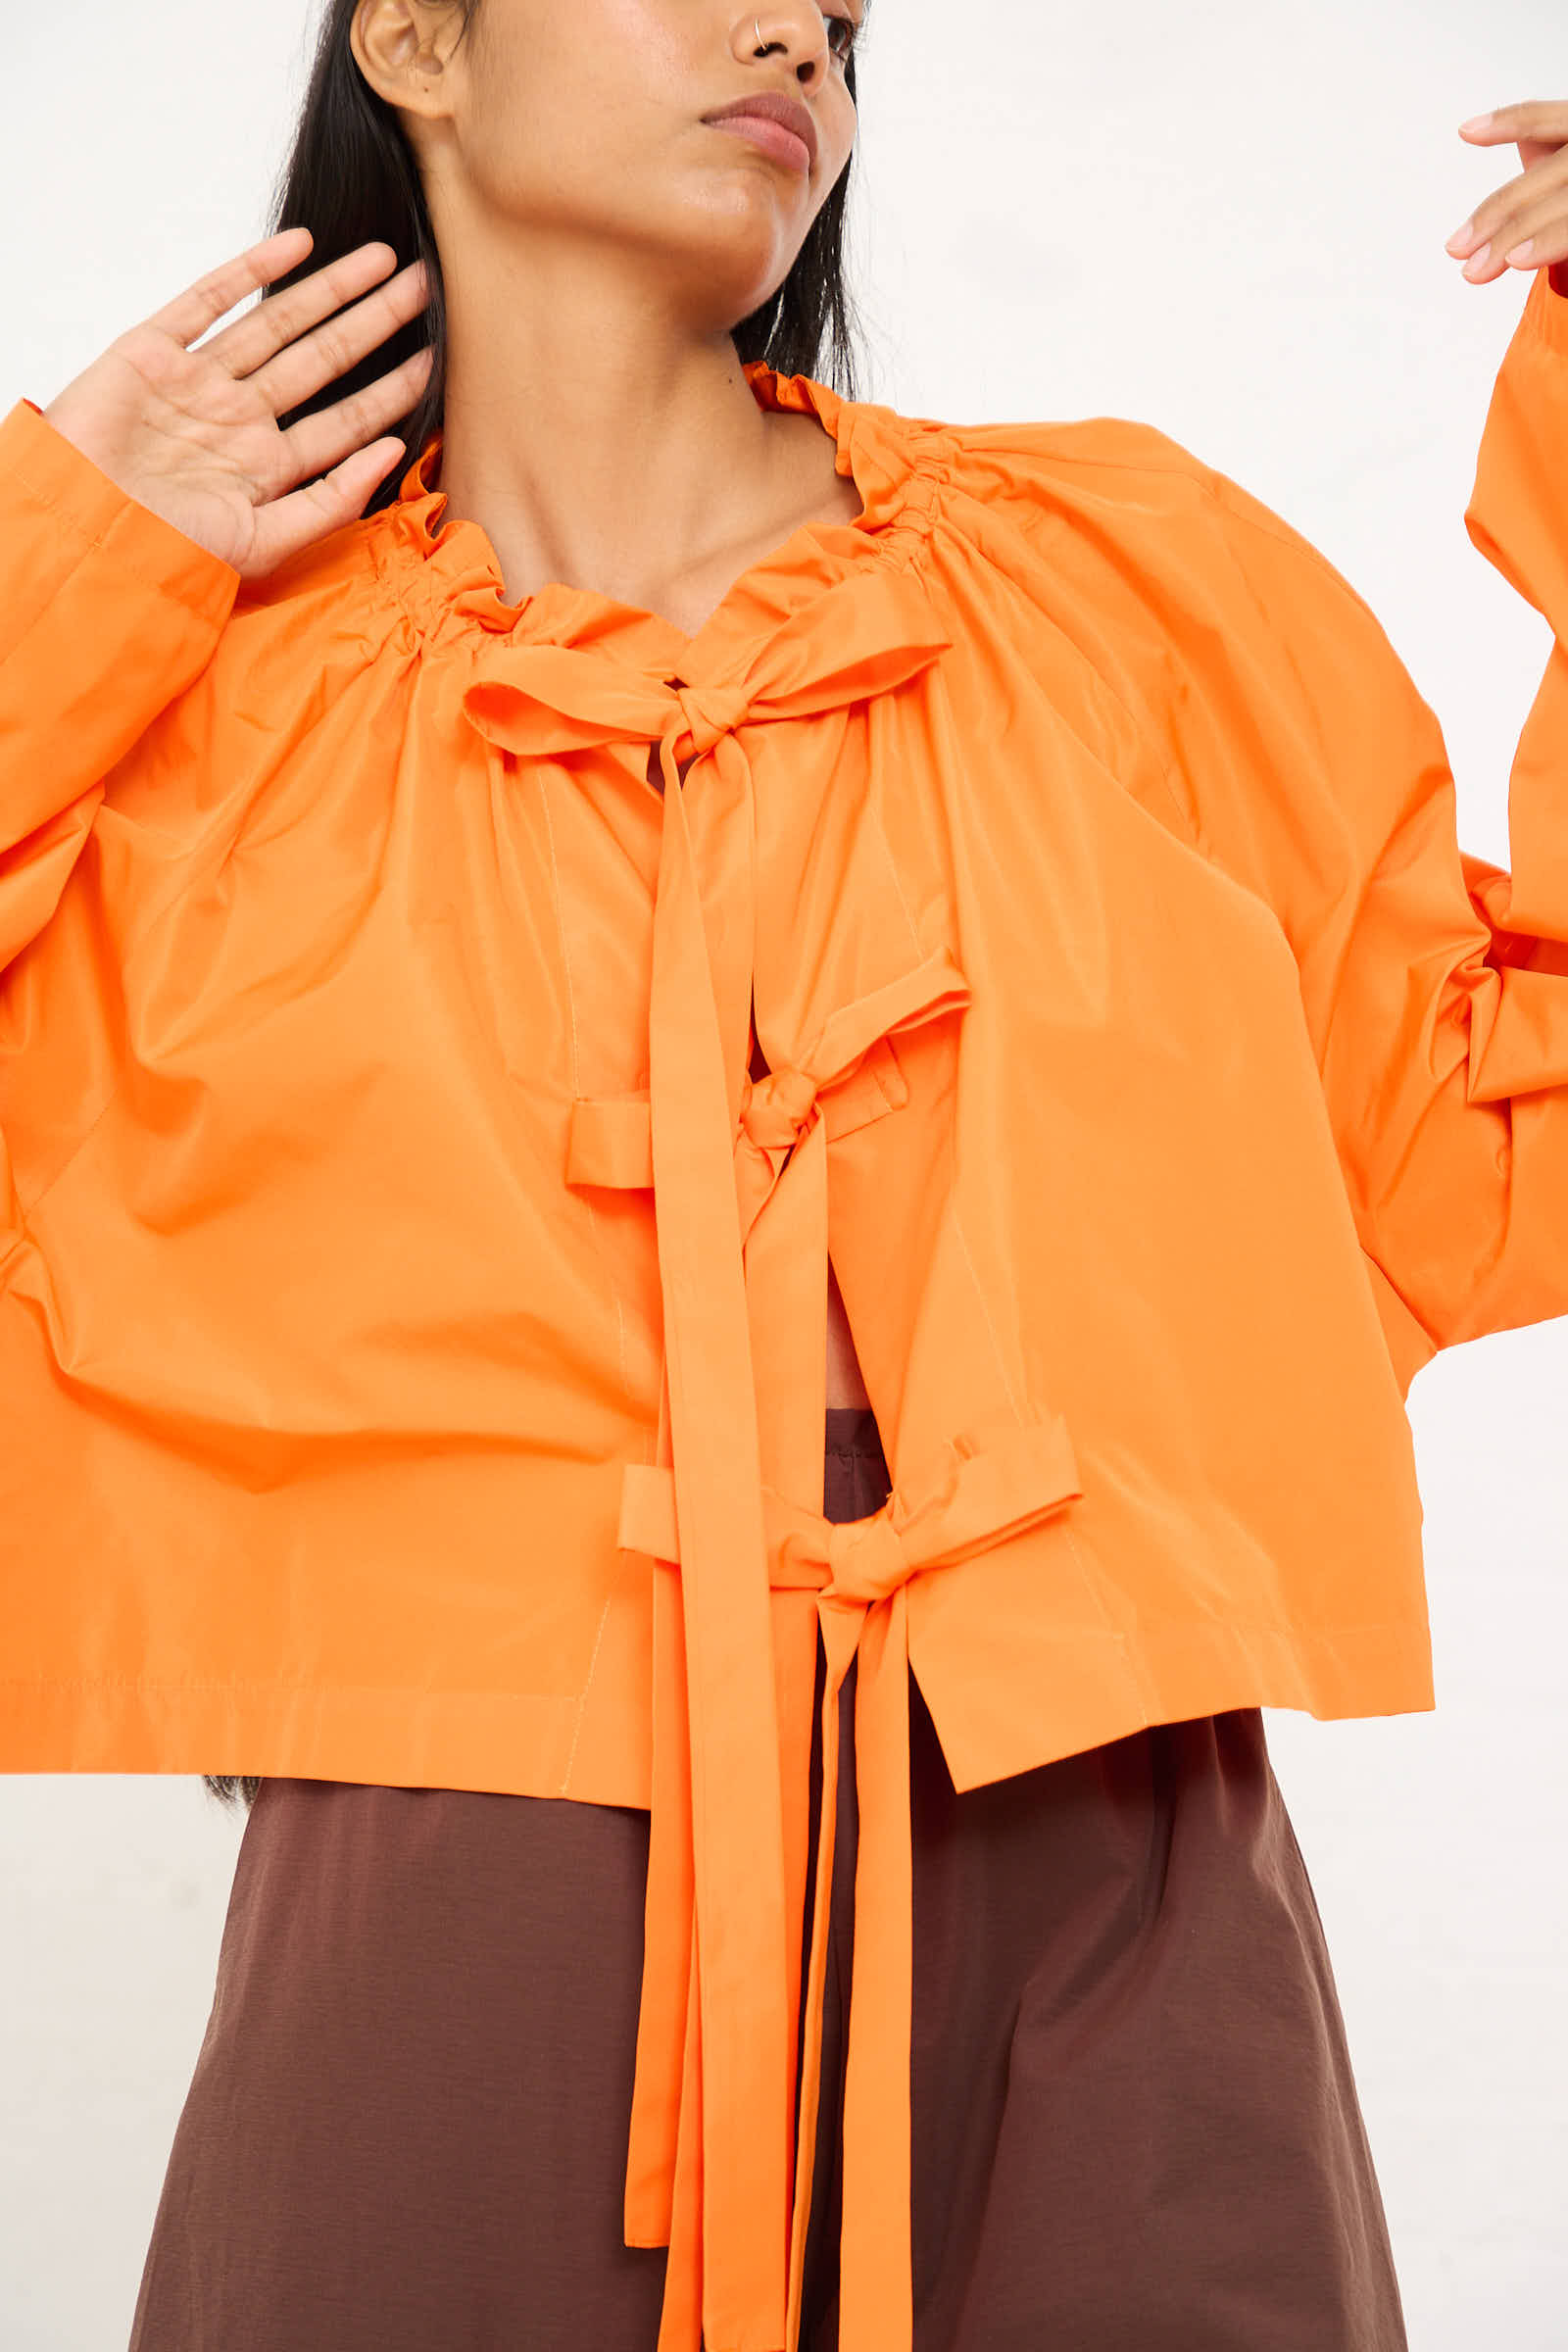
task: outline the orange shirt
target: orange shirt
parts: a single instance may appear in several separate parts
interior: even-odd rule
[[[794,2347],[815,2112],[833,1805],[823,1807],[812,1978],[799,1984],[815,1638],[827,1643],[823,1785],[836,1777],[837,1688],[858,1646],[859,1880],[847,2089],[842,2314],[844,2352],[907,2348],[910,1905],[906,1675],[916,1674],[959,1790],[1163,1722],[1253,1703],[1346,1717],[1434,1705],[1407,1384],[1441,1347],[1568,1310],[1568,653],[1548,672],[1513,771],[1511,876],[1461,851],[1440,729],[1365,606],[1287,525],[1158,433],[1127,422],[949,424],[748,368],[759,401],[817,417],[864,502],[855,522],[808,524],[741,578],[695,639],[649,612],[557,584],[512,608],[480,526],[441,527],[431,441],[396,501],[253,586],[122,493],[23,400],[0,424],[9,521],[0,555],[0,1770],[286,1774],[650,1806],[652,1848],[625,2237],[671,2247],[661,2352]],[[1568,308],[1539,277],[1501,370],[1470,529],[1568,645]],[[895,1482],[882,1512],[839,1527],[821,1516],[829,1256]],[[800,2000],[808,2022],[800,2150],[791,2129]]]

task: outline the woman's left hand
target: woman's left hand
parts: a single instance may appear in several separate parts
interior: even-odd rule
[[[1463,124],[1459,135],[1478,147],[1516,143],[1524,172],[1486,199],[1447,242],[1446,251],[1463,262],[1463,275],[1474,284],[1488,283],[1512,270],[1548,269],[1555,291],[1568,296],[1568,101],[1515,104]]]

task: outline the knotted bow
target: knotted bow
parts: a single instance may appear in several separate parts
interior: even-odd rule
[[[785,624],[732,677],[659,680],[588,650],[510,643],[487,653],[463,702],[477,730],[518,758],[557,755],[623,739],[657,742],[663,782],[645,1095],[574,1104],[566,1181],[653,1187],[665,1337],[658,1464],[625,1469],[618,1541],[655,1563],[653,1770],[646,1944],[625,2205],[626,2243],[670,2246],[658,2352],[776,2352],[796,2345],[820,2055],[823,1926],[831,1873],[833,1798],[823,1804],[801,2141],[791,2201],[797,1986],[808,1828],[808,1770],[818,1616],[831,1668],[823,1709],[824,1789],[836,1787],[837,1692],[858,1642],[863,1648],[857,1751],[867,1830],[861,1864],[872,1984],[889,1988],[887,2009],[855,2003],[847,2123],[845,2352],[908,2343],[908,1775],[904,1589],[909,1574],[965,1556],[1078,1491],[1062,1425],[989,1427],[958,1441],[932,1494],[897,1490],[883,1513],[840,1529],[820,1513],[826,1328],[827,1146],[834,1136],[899,1106],[907,1092],[890,1037],[965,1004],[963,974],[942,951],[900,968],[833,1012],[797,1064],[754,1084],[734,1053],[753,991],[755,782],[743,736],[764,722],[845,709],[915,678],[949,647],[912,573],[866,567],[814,600],[808,630]]]

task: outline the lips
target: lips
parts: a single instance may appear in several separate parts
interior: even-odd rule
[[[744,127],[743,120],[777,123],[804,144],[809,165],[814,166],[817,153],[817,139],[814,119],[802,101],[770,91],[753,93],[704,118],[709,124]]]

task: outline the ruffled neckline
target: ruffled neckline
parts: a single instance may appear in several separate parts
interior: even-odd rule
[[[950,471],[951,432],[935,420],[908,417],[880,404],[852,401],[807,374],[781,375],[763,362],[749,362],[743,369],[760,407],[813,416],[835,442],[835,471],[856,484],[862,511],[850,521],[808,520],[737,578],[696,637],[689,637],[662,615],[593,591],[552,583],[513,604],[507,603],[499,559],[483,525],[466,516],[443,524],[446,492],[430,485],[444,437],[437,428],[403,476],[396,501],[372,517],[371,548],[377,570],[421,638],[428,642],[485,634],[517,642],[605,649],[618,661],[660,675],[693,677],[721,670],[740,648],[765,638],[855,569],[909,562],[929,534],[938,497]]]

